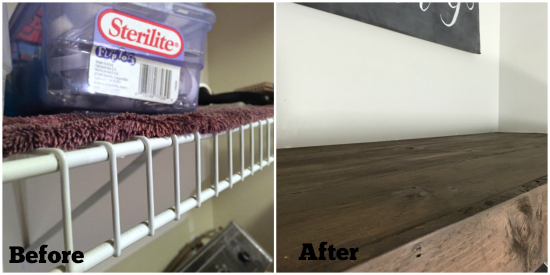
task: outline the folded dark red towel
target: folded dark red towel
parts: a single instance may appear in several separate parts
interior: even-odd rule
[[[127,141],[137,135],[145,136],[149,138],[158,137],[167,137],[174,134],[181,135],[196,132],[203,134],[222,132],[248,123],[273,117],[275,109],[271,106],[241,106],[219,107],[199,107],[195,112],[180,114],[146,115],[141,115],[133,113],[125,113],[116,115],[75,113],[13,118],[3,117],[3,158],[18,153],[28,152],[36,148],[47,147],[71,150],[95,141],[105,141],[116,143]]]

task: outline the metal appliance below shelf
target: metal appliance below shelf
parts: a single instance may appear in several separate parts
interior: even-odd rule
[[[265,272],[273,261],[272,257],[239,226],[233,220],[225,228],[203,247],[191,258],[176,268],[176,272]]]

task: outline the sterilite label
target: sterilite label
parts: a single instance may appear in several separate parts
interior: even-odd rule
[[[168,104],[172,104],[177,100],[179,89],[179,85],[180,67],[139,57],[122,49],[116,51],[106,48],[94,46],[92,52],[90,60],[89,79],[89,84],[93,91],[97,93],[113,95],[129,98],[144,100]]]
[[[174,103],[178,99],[180,74],[184,53],[184,41],[182,35],[177,29],[107,7],[99,13],[96,19],[94,38],[94,46],[90,55],[89,84],[94,93],[98,93],[168,104]]]

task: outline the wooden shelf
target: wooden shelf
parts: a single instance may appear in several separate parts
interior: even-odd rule
[[[287,149],[277,149],[277,271],[283,271],[427,271],[436,272],[535,271],[547,257],[547,134],[488,133],[483,134],[384,142]],[[317,250],[322,241],[339,248],[359,248],[356,260],[298,260],[304,243],[312,243]]]

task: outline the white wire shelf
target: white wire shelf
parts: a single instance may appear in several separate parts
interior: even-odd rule
[[[89,144],[87,148],[66,152],[62,150],[53,148],[40,148],[25,154],[35,155],[29,158],[20,159],[3,162],[3,183],[13,182],[15,184],[20,180],[59,171],[61,178],[62,204],[62,223],[65,251],[73,251],[72,215],[79,210],[71,210],[69,169],[92,164],[108,160],[110,165],[111,192],[113,227],[113,238],[84,253],[84,261],[80,263],[71,262],[54,268],[51,272],[85,272],[112,256],[119,257],[124,249],[143,238],[154,235],[155,230],[174,220],[179,220],[181,215],[196,207],[200,207],[202,202],[217,196],[223,191],[242,181],[264,167],[271,164],[274,160],[271,150],[271,130],[274,121],[272,117],[268,119],[254,122],[230,130],[231,133],[239,132],[240,144],[240,172],[233,174],[233,156],[232,135],[228,135],[228,163],[231,176],[224,180],[219,181],[219,148],[218,137],[229,132],[203,135],[196,133],[179,136],[174,135],[168,138],[148,138],[137,135],[133,140],[116,144],[100,141]],[[120,216],[119,209],[118,180],[119,176],[123,177],[124,171],[117,173],[117,158],[135,154],[145,154],[146,161],[148,219],[124,232],[120,233]],[[154,216],[153,151],[169,147],[173,147],[174,181],[174,206]],[[180,201],[180,181],[179,150],[177,145],[195,142],[196,192],[195,196]],[[214,184],[205,190],[201,189],[201,141],[213,137],[214,172],[215,170]],[[254,131],[255,127],[259,127],[260,151],[260,159],[255,163],[254,158]],[[244,139],[246,129],[250,136],[250,162],[248,168],[245,163],[245,146]],[[263,135],[264,125],[267,130],[267,139]],[[27,251],[34,250],[38,247],[30,246]],[[267,157],[263,158],[265,150]]]

